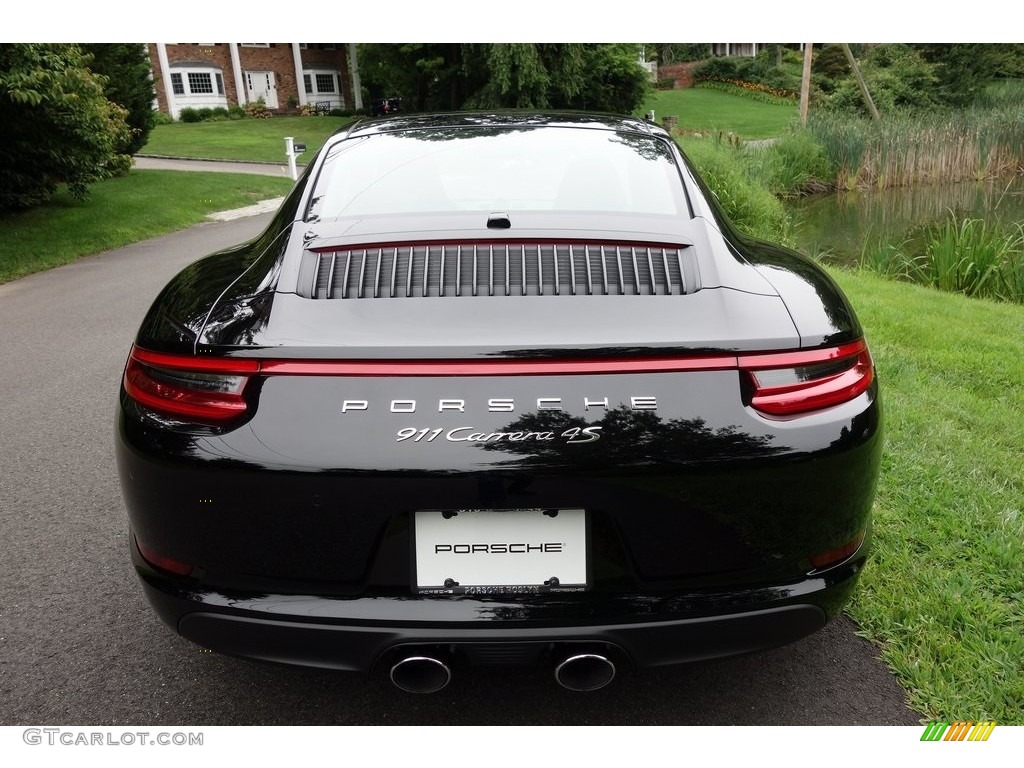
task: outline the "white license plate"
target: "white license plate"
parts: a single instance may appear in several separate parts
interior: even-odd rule
[[[514,510],[417,510],[414,516],[414,545],[415,591],[421,594],[465,594],[488,595],[529,594],[550,591],[583,591],[587,585],[586,540],[586,514],[584,509],[518,509]]]

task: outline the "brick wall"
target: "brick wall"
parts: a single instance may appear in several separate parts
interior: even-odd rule
[[[702,62],[688,62],[684,63],[662,66],[658,66],[658,80],[673,78],[675,88],[687,88],[693,86],[693,79],[692,72]]]

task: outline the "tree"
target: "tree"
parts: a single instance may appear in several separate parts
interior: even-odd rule
[[[449,44],[363,45],[359,51],[362,78],[373,96],[401,96],[410,111],[457,109],[581,109],[630,113],[640,107],[649,87],[646,72],[639,64],[639,48],[631,44],[518,44]]]
[[[413,43],[409,44],[366,44],[358,46],[358,54],[362,84],[370,98],[399,96],[403,99],[403,109],[414,111],[457,109],[462,105],[462,85],[460,77],[464,44]]]
[[[651,87],[646,70],[638,65],[636,45],[628,44],[583,45],[580,79],[582,87],[574,97],[566,99],[564,106],[625,114],[630,114],[641,106]]]
[[[118,148],[127,145],[129,138],[125,109],[111,103],[104,95],[102,78],[88,69],[87,59],[78,46],[62,44],[2,44],[0,48],[0,209],[25,208],[43,203],[56,191],[58,183],[66,183],[72,196],[83,198],[89,185],[129,166],[131,158],[119,153]]]
[[[968,43],[964,44],[920,44],[912,46],[921,53],[924,60],[934,65],[939,96],[945,103],[954,106],[965,106],[983,91],[995,76],[1018,77],[1024,72],[1024,47],[1019,44],[1003,45]]]
[[[934,65],[924,60],[919,51],[904,44],[881,44],[866,47],[857,58],[866,86],[879,113],[887,114],[898,109],[920,110],[931,109],[941,106],[942,102],[936,86],[937,78]],[[865,103],[857,80],[852,74],[838,84],[828,103],[833,108],[866,112]]]
[[[153,104],[155,97],[155,88],[151,75],[150,59],[145,44],[138,43],[122,44],[88,44],[82,46],[84,52],[93,56],[88,68],[106,78],[104,93],[108,99],[126,109],[128,114],[127,122],[132,132],[129,141],[118,150],[123,154],[133,155],[143,147],[154,124]]]

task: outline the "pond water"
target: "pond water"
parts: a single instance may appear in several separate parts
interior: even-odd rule
[[[797,249],[812,255],[825,256],[830,261],[846,264],[858,262],[864,242],[899,244],[923,224],[946,222],[951,210],[959,218],[976,218],[985,220],[989,225],[1024,223],[1024,176],[1006,180],[929,185],[873,191],[857,191],[801,198],[786,204],[796,223]]]

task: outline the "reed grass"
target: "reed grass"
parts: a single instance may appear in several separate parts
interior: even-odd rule
[[[960,218],[951,211],[946,221],[928,226],[913,236],[897,244],[878,241],[866,244],[861,253],[859,264],[862,269],[933,287],[943,291],[1024,304],[1024,227],[1019,223],[1006,227],[993,226],[978,218]]]
[[[892,115],[876,122],[846,115],[820,114],[809,121],[806,129],[821,147],[829,163],[835,170],[834,184],[838,189],[899,187],[922,183],[951,182],[1001,177],[1019,172],[1024,168],[1024,104],[1008,103],[996,108],[976,108],[943,115]]]

